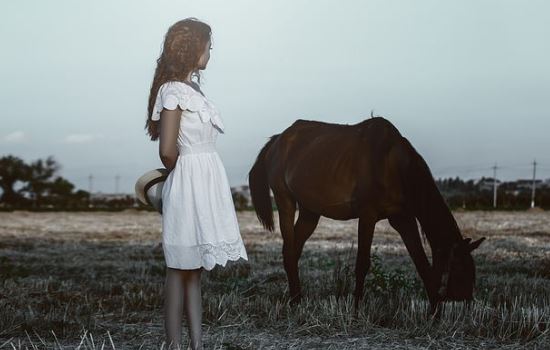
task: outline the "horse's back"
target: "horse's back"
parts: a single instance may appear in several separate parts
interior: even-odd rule
[[[380,191],[380,176],[387,175],[380,170],[386,160],[395,136],[400,137],[399,131],[388,121],[378,117],[355,124],[337,124],[311,120],[299,119],[281,133],[273,144],[266,158],[270,176],[270,185],[273,190],[288,193],[315,212],[325,216],[340,219],[354,217],[363,205],[365,200],[374,200]]]
[[[348,151],[354,148],[356,151],[365,150],[372,146],[377,146],[384,143],[390,143],[401,135],[395,126],[385,118],[379,117],[374,117],[355,124],[342,124],[332,123],[314,120],[298,119],[281,133],[278,137],[277,147],[281,147],[287,152],[300,152],[304,147],[308,148],[308,152],[323,152],[326,156],[330,156],[322,145],[330,145],[330,149],[334,150],[334,154],[338,154],[345,150]]]
[[[357,133],[364,132],[385,132],[400,135],[398,129],[388,120],[382,117],[372,117],[355,124],[344,124],[325,122],[316,120],[298,119],[282,132],[282,134],[301,131],[306,129],[315,130],[318,132],[339,132],[337,131],[346,132],[344,131]]]

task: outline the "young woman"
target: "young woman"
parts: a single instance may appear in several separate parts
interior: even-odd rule
[[[162,195],[162,243],[167,269],[165,284],[165,330],[169,347],[180,348],[182,316],[184,307],[190,335],[190,346],[193,350],[202,348],[201,329],[202,315],[200,275],[203,269],[210,270],[217,264],[224,266],[228,260],[248,259],[241,236],[226,172],[215,146],[218,133],[224,133],[224,126],[218,110],[200,89],[200,71],[205,69],[210,58],[211,42],[211,27],[195,18],[188,18],[174,23],[165,35],[162,53],[158,59],[150,92],[146,128],[151,140],[159,140],[159,153],[161,161],[170,172],[163,186]]]

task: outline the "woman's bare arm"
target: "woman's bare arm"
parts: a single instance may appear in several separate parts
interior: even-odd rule
[[[179,130],[182,111],[179,106],[174,110],[162,109],[160,117],[159,153],[160,158],[166,169],[170,171],[174,168],[176,163],[178,154],[177,141]]]

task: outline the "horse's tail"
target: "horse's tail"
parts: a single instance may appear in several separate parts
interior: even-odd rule
[[[260,151],[255,162],[248,175],[250,192],[252,201],[257,217],[262,224],[264,228],[272,232],[274,231],[273,211],[265,163],[265,156],[269,148],[278,137],[279,133],[270,137],[270,139],[263,147]]]

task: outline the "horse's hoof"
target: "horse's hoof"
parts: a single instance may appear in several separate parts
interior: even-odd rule
[[[441,316],[442,310],[442,303],[437,304],[439,305],[431,305],[428,312],[428,318],[432,320],[439,320]]]
[[[353,313],[353,317],[356,318],[358,317],[359,311],[359,304],[354,303]]]
[[[290,305],[294,305],[293,306],[300,304],[301,300],[301,295],[296,295],[292,297],[291,297],[289,301]]]

